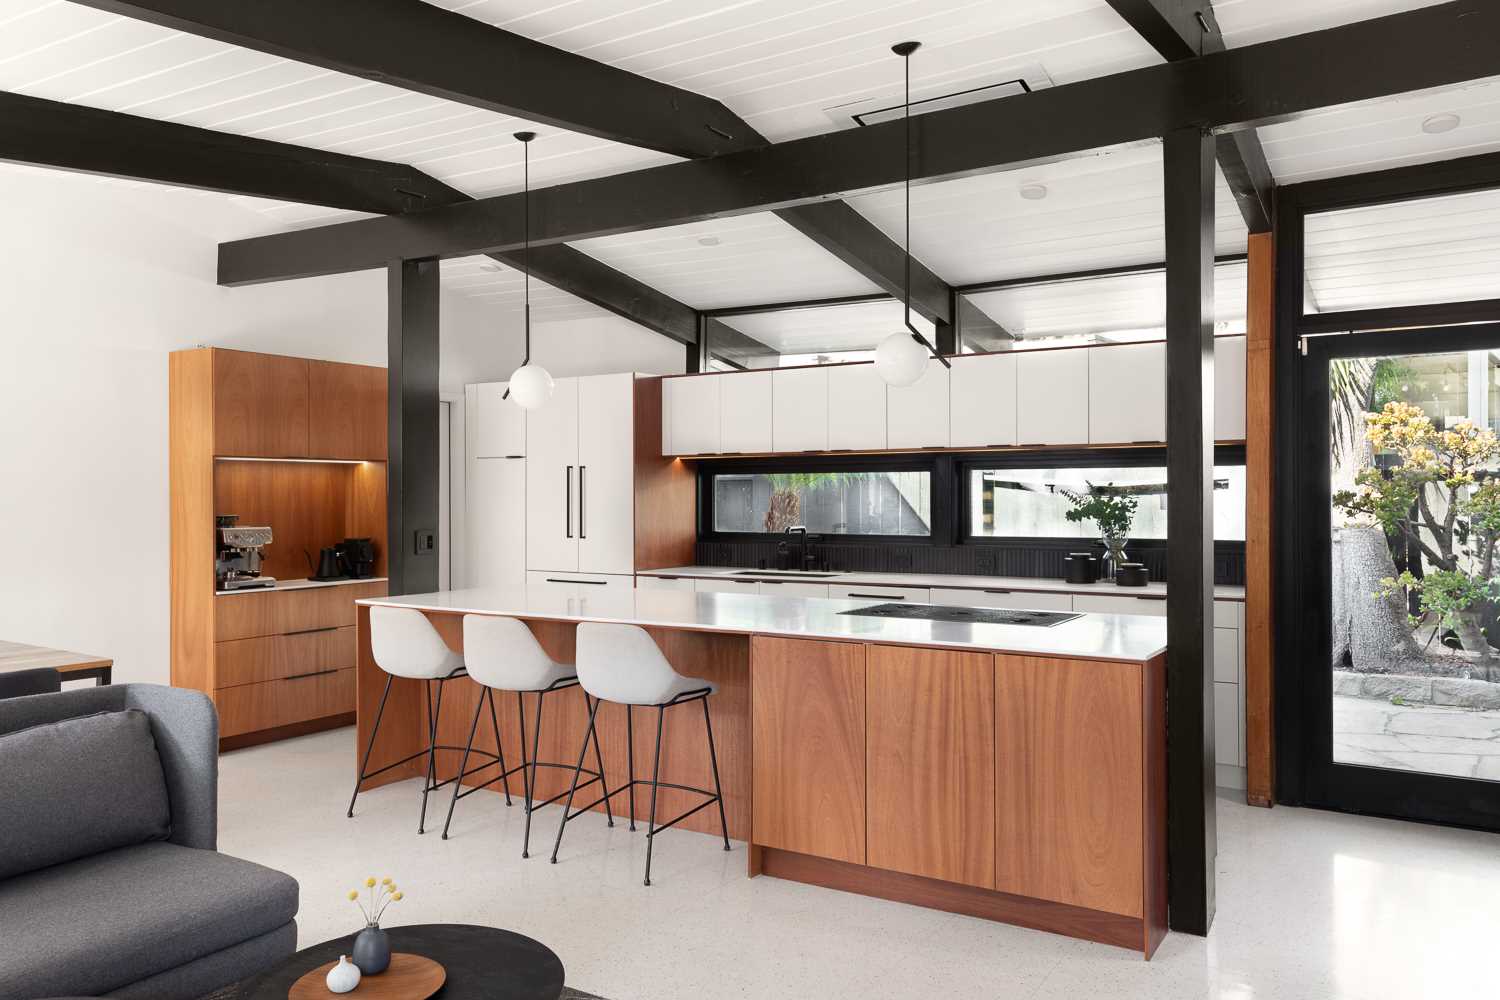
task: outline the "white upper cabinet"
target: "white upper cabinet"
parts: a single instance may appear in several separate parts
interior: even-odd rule
[[[771,452],[773,447],[773,373],[768,371],[713,376],[720,385],[720,451],[725,454]]]
[[[1088,442],[1093,443],[1135,443],[1164,441],[1166,432],[1165,373],[1165,343],[1148,343],[1093,347],[1086,351],[1089,363],[1088,384]]]
[[[878,450],[887,448],[887,400],[886,385],[872,364],[831,365],[827,370],[828,388],[828,449],[833,450]]]
[[[1219,338],[1215,339],[1215,382],[1214,393],[1215,427],[1214,436],[1216,440],[1243,440],[1246,434],[1246,338],[1241,336]]]
[[[977,356],[960,356],[952,358],[953,367],[950,376],[950,445],[954,447],[979,447],[1013,445],[1017,443],[1017,354],[1012,352]]]
[[[1017,443],[1022,445],[1083,444],[1089,441],[1089,349],[1020,351],[1017,356],[1016,396],[1017,400]]]
[[[471,385],[466,390],[472,402],[469,412],[474,423],[470,433],[473,444],[473,458],[512,458],[525,456],[526,450],[526,413],[514,401],[503,398],[508,382]]]
[[[949,369],[936,359],[929,359],[927,370],[915,384],[904,387],[887,387],[888,422],[888,447],[892,449],[949,447],[949,404],[950,390]]]
[[[583,572],[609,574],[632,574],[634,570],[634,377],[628,373],[578,378],[578,465],[575,503],[578,544],[577,568]]]
[[[773,451],[780,452],[825,451],[829,448],[829,392],[828,369],[821,367],[776,370],[773,374],[774,413],[773,432]]]
[[[664,454],[685,455],[716,454],[720,452],[720,389],[723,378],[711,375],[663,379],[664,407],[664,424],[670,433],[664,433]]]

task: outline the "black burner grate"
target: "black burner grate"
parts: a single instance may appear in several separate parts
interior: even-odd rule
[[[998,609],[895,603],[887,603],[840,612],[847,615],[910,619],[960,623],[973,623],[1051,627],[1082,616],[1078,613],[1026,610]]]

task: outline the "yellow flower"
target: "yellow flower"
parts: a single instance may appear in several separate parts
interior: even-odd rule
[[[357,888],[348,892],[347,898],[352,901],[357,899],[359,894]]]
[[[368,877],[365,882],[366,887],[370,887],[373,888],[376,884],[376,879],[373,877]]]
[[[383,885],[390,886],[392,883],[392,879],[389,877],[385,877],[380,880]]]
[[[399,891],[393,893],[392,898],[394,900],[401,900],[404,894]]]

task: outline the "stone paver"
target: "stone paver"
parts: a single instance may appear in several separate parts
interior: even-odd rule
[[[1454,706],[1422,705],[1398,705],[1376,699],[1335,696],[1333,712],[1334,758],[1338,762],[1465,777],[1500,780],[1500,710],[1475,711]]]

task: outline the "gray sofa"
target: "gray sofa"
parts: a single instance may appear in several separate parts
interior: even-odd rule
[[[190,1000],[268,968],[295,951],[298,885],[285,874],[217,853],[218,723],[211,701],[199,692],[147,685],[117,685],[0,700],[0,1000],[75,995]]]

